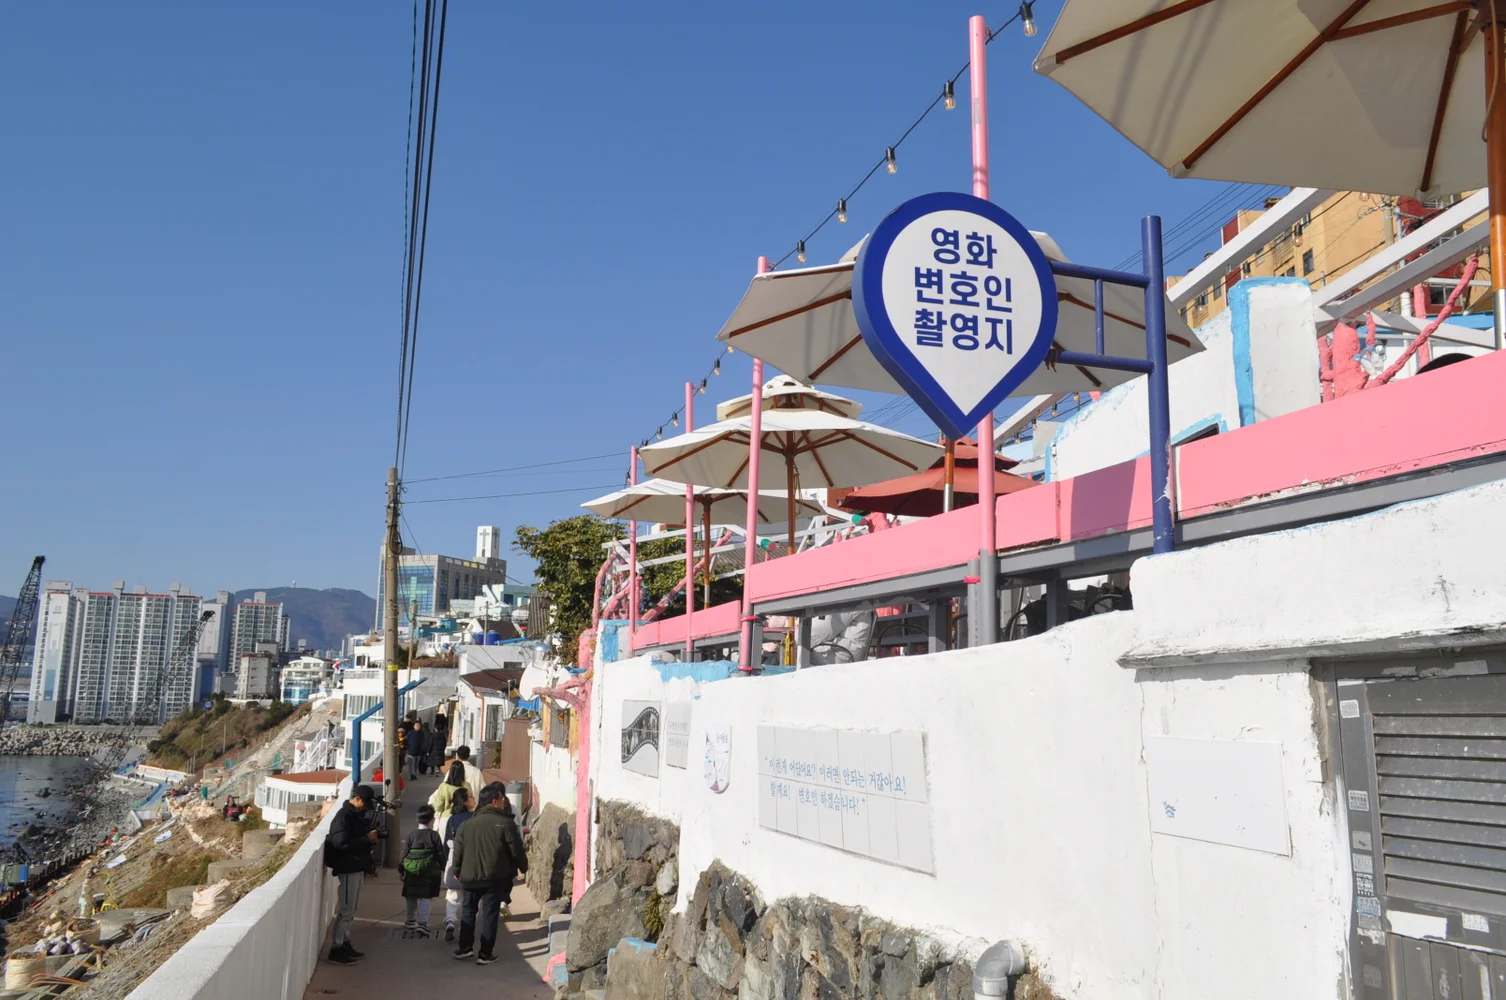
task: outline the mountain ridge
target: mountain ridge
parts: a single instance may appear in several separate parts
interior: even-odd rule
[[[258,592],[264,592],[269,603],[281,603],[290,621],[290,642],[295,649],[299,639],[303,639],[309,649],[338,650],[348,635],[368,633],[373,626],[376,608],[375,599],[358,590],[342,588],[262,587],[232,591],[235,602],[248,601]]]

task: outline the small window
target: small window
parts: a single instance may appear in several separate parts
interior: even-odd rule
[[[1216,301],[1221,299],[1223,294],[1223,286],[1221,281],[1220,283],[1215,285],[1212,292],[1212,298]]]
[[[1200,309],[1206,307],[1208,303],[1208,298],[1206,293],[1197,295],[1196,300],[1196,307]]]
[[[1310,249],[1304,252],[1302,259],[1303,272],[1304,276],[1312,273],[1314,269],[1314,252]]]
[[[1242,264],[1242,275],[1248,278],[1251,274],[1251,263],[1247,261]]]
[[[1287,269],[1284,276],[1289,277],[1295,277],[1295,268],[1294,266]]]

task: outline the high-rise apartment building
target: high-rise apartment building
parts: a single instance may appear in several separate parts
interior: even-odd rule
[[[280,654],[289,648],[289,620],[284,611],[281,603],[267,601],[265,592],[255,592],[253,600],[240,602],[234,609],[230,643],[230,664],[238,668],[241,656],[257,652],[259,643],[275,643]]]
[[[70,584],[53,581],[47,585],[33,668],[33,698],[27,714],[30,722],[54,722],[67,718],[82,722],[144,718],[159,722],[185,709],[193,701],[198,673],[196,658],[168,673],[173,653],[201,614],[201,598],[184,592],[176,583],[164,594],[152,594],[140,585],[127,594],[122,580],[109,592],[73,590]]]
[[[503,585],[506,581],[506,560],[500,557],[500,528],[482,525],[477,530],[477,559],[470,560],[441,555],[423,555],[406,548],[400,557],[398,570],[399,622],[406,625],[415,600],[420,616],[443,615],[449,611],[451,600],[473,600],[489,585]],[[385,593],[385,546],[379,552],[375,629],[379,632],[384,629]]]

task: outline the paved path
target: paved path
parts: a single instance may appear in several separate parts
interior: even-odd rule
[[[378,876],[364,882],[351,942],[367,957],[350,967],[327,962],[329,943],[326,938],[318,965],[304,995],[306,1000],[322,1000],[332,995],[361,998],[447,996],[470,998],[505,996],[510,1000],[551,1000],[554,991],[542,981],[548,957],[546,931],[539,921],[539,908],[521,881],[513,888],[512,915],[499,931],[496,964],[483,967],[453,959],[454,945],[443,941],[443,897],[434,900],[430,923],[438,936],[430,939],[403,938],[404,904],[396,869],[379,869]],[[439,782],[432,774],[407,785],[401,819],[405,832],[417,827],[415,812]]]

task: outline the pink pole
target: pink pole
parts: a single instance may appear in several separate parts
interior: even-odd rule
[[[981,645],[997,642],[998,624],[996,522],[995,486],[993,473],[994,433],[993,413],[983,416],[976,433],[979,456],[980,570],[982,597],[979,605],[978,630]],[[973,16],[969,22],[969,47],[972,123],[973,195],[985,200],[990,198],[987,95],[986,48],[989,35],[984,16]]]
[[[756,665],[753,647],[753,626],[751,576],[757,549],[758,501],[760,474],[763,361],[754,359],[752,373],[752,395],[750,419],[750,453],[748,467],[748,487],[749,501],[746,521],[744,574],[741,607],[740,670],[745,673],[751,673]],[[767,256],[759,256],[757,263],[757,274],[764,274],[770,269]]]
[[[640,604],[637,541],[638,537],[637,522],[634,520],[629,522],[630,537],[629,542],[629,607],[628,611],[629,627],[629,651],[634,651]],[[638,480],[638,450],[636,446],[630,449],[630,485],[636,485]]]
[[[685,551],[686,583],[685,591],[686,601],[685,625],[686,629],[685,662],[693,661],[693,640],[692,623],[695,601],[695,588],[694,584],[695,568],[693,537],[695,518],[694,485],[686,485]],[[685,384],[685,428],[687,432],[694,430],[694,405],[695,385],[687,380]]]

